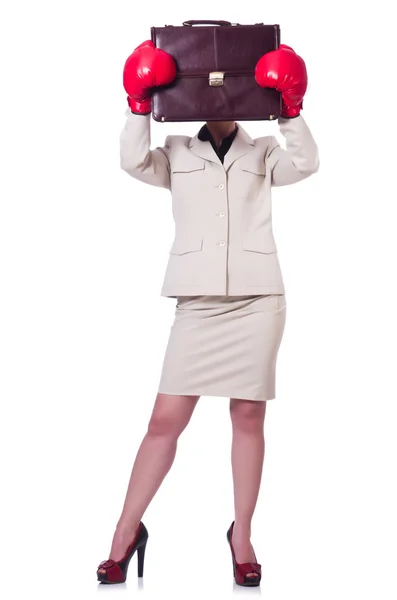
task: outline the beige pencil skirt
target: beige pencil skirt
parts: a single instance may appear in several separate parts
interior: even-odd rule
[[[276,394],[276,361],[286,322],[286,300],[284,294],[269,294],[271,295],[241,296],[178,296],[175,313],[164,358],[158,391],[165,394],[211,396],[237,398],[251,400],[267,400],[274,399]]]

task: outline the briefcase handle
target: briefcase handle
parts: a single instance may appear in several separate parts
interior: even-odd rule
[[[192,26],[200,24],[205,25],[212,25],[227,26],[236,25],[228,21],[216,20],[189,20],[184,22],[183,23],[184,26]]]

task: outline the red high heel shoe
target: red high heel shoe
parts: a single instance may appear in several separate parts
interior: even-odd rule
[[[233,572],[236,584],[243,586],[259,586],[261,579],[261,565],[256,562],[256,555],[255,558],[255,562],[241,563],[236,562],[234,550],[232,544],[232,536],[234,521],[233,521],[227,533],[227,539],[229,543],[232,555],[233,568]],[[258,574],[256,576],[252,575],[248,576],[248,573],[252,573],[254,572]]]
[[[104,560],[99,564],[97,572],[98,581],[109,584],[114,583],[124,583],[126,580],[129,563],[136,550],[137,552],[137,557],[138,577],[143,577],[144,560],[146,545],[148,537],[148,531],[141,520],[133,540],[129,546],[123,558],[119,561],[115,561],[112,559]],[[106,573],[98,573],[99,569],[105,569]]]

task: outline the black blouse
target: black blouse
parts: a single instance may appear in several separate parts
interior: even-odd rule
[[[236,126],[232,133],[223,139],[220,147],[217,146],[206,124],[199,130],[198,137],[201,141],[209,141],[211,144],[215,152],[220,159],[223,165],[224,159],[226,154],[230,148],[234,139],[237,134],[238,126]]]

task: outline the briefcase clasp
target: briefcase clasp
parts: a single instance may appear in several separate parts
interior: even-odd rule
[[[216,87],[225,85],[224,84],[224,72],[213,72],[209,73],[209,85],[212,86]]]

